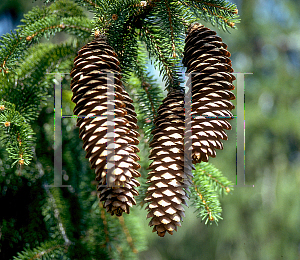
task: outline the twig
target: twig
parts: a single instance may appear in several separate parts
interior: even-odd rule
[[[118,218],[121,225],[126,236],[127,241],[129,245],[132,250],[133,253],[137,254],[138,252],[139,251],[135,248],[132,237],[131,236],[128,229],[125,224],[125,222],[123,216],[122,216]]]

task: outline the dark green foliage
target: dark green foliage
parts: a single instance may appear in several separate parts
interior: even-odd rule
[[[152,57],[156,57],[156,61],[160,72],[163,76],[163,78],[166,82],[166,85],[178,85],[180,81],[179,78],[179,65],[182,55],[184,45],[185,29],[182,19],[183,21],[184,14],[182,14],[183,10],[177,2],[168,0],[159,2],[155,6],[141,29],[141,39],[147,43],[147,49]],[[161,30],[166,33],[161,34]],[[168,45],[168,49],[164,47]]]
[[[160,105],[163,98],[162,88],[157,84],[157,80],[147,71],[147,61],[146,56],[144,50],[144,46],[140,43],[140,49],[135,66],[134,72],[129,83],[131,90],[134,94],[134,100],[135,106],[138,111],[138,123],[140,128],[143,129],[143,133],[145,134],[145,138],[151,138],[150,133],[154,126],[153,121],[156,116],[156,112]]]
[[[46,102],[49,97],[48,90],[53,83],[54,76],[47,73],[53,70],[58,70],[62,73],[60,65],[62,58],[68,58],[74,56],[76,53],[76,48],[69,44],[52,45],[50,44],[41,44],[31,48],[28,51],[23,63],[21,65],[16,71],[16,76],[2,78],[2,82],[4,86],[2,89],[2,99],[16,104],[16,109],[24,116],[27,121],[31,121],[36,119],[40,112],[42,107],[46,105]]]
[[[205,221],[205,224],[209,223],[212,224],[213,222],[218,223],[219,219],[222,219],[221,215],[222,209],[220,205],[219,198],[220,195],[229,193],[233,189],[228,187],[234,184],[226,178],[220,171],[210,164],[206,162],[202,162],[198,164],[197,163],[196,168],[193,172],[194,176],[193,181],[194,186],[191,186],[191,195],[193,199],[193,204],[198,212],[198,217]]]
[[[24,51],[27,50],[31,43],[38,43],[43,36],[48,38],[58,32],[65,31],[78,37],[86,38],[89,36],[91,28],[91,22],[86,17],[80,8],[70,1],[59,1],[58,3],[54,3],[48,8],[35,8],[26,15],[18,29],[13,33],[4,35],[0,41],[0,57],[2,73],[13,71],[17,64],[24,56]]]
[[[18,163],[28,165],[33,155],[32,147],[35,141],[34,134],[31,127],[27,122],[23,116],[15,109],[15,105],[11,103],[3,101],[0,101],[0,105],[4,110],[0,109],[0,140],[5,146],[8,153],[8,158],[13,160],[12,166]]]
[[[72,258],[66,257],[65,252],[68,248],[68,246],[63,244],[63,241],[47,241],[45,242],[44,242],[39,246],[31,250],[31,249],[27,248],[23,251],[17,254],[17,256],[13,257],[13,260],[36,259],[43,259],[41,260],[52,259],[69,260]]]
[[[43,218],[41,207],[43,204],[46,195],[43,188],[41,179],[37,180],[36,179],[31,181],[23,177],[15,175],[12,169],[3,171],[3,166],[0,166],[2,174],[0,177],[0,186],[1,198],[0,196],[1,212],[0,220],[1,232],[0,247],[2,259],[11,259],[11,256],[17,252],[22,250],[24,241],[25,241],[29,247],[35,247],[42,241],[48,239],[48,235]],[[33,237],[32,234],[36,234]]]
[[[235,27],[235,23],[239,22],[237,12],[236,5],[230,3],[225,0],[209,0],[205,1],[197,0],[180,0],[180,2],[189,8],[197,18],[203,19],[204,21],[208,21],[214,25],[216,25],[224,30],[228,31],[228,27]]]

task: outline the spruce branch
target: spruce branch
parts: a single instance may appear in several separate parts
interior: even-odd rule
[[[74,17],[80,17],[87,18],[82,8],[71,0],[59,0],[48,6],[45,6],[41,8],[39,7],[35,7],[27,13],[25,14],[23,19],[21,19],[22,24],[18,27],[22,28],[36,22],[37,21],[49,17],[47,16],[56,15],[58,19],[65,17],[71,16]]]
[[[134,8],[133,14],[131,15],[126,23],[125,27],[132,26],[137,28],[141,28],[141,24],[142,25],[144,20],[150,13],[156,5],[156,3],[160,1],[161,0],[154,0],[150,1],[146,1],[145,5],[144,3],[143,5],[142,2],[137,3],[133,3],[130,8]]]
[[[193,181],[193,185],[194,184],[191,188],[191,192],[192,204],[195,208],[197,212],[198,212],[197,217],[201,218],[202,222],[204,220],[205,224],[212,224],[213,220],[217,224],[220,218],[221,219],[222,219],[221,215],[222,209],[220,205],[220,203],[213,189],[203,180],[199,180],[197,181]]]
[[[232,7],[232,5],[226,5],[227,4],[229,3],[225,1],[201,1],[204,5],[210,6],[215,8],[217,9],[221,9],[226,10],[230,12],[235,14],[236,10],[235,12],[236,9],[233,10]],[[198,2],[200,2],[199,0],[195,0]],[[225,6],[221,6],[224,4],[225,3]]]
[[[108,246],[110,241],[109,236],[108,228],[107,224],[106,213],[105,215],[105,210],[102,203],[99,203],[101,214],[101,216],[100,214],[104,227],[105,238],[105,242],[104,246],[106,247]]]
[[[35,22],[23,28],[22,29],[22,36],[30,43],[34,42],[37,43],[40,38],[44,36],[48,38],[58,32],[64,31],[68,33],[76,35],[77,37],[81,37],[86,38],[90,35],[91,31],[91,23],[89,19],[84,17],[66,17],[58,19],[57,15],[51,15]]]
[[[205,1],[199,0],[188,0],[186,1],[180,0],[181,3],[189,8],[193,12],[195,16],[206,21],[211,22],[213,26],[216,22],[218,26],[223,27],[223,30],[228,30],[228,27],[235,28],[235,23],[239,22],[238,15],[238,10],[235,5],[225,0],[209,0]]]
[[[157,57],[164,69],[165,70],[159,69],[161,75],[164,74],[163,77],[166,81],[166,78],[169,82],[173,82],[172,71],[172,66],[168,61],[164,55],[160,46],[159,41],[159,40],[154,37],[154,31],[148,28],[142,27],[141,32],[142,32],[141,37],[141,39],[147,43],[147,49],[149,53]]]
[[[133,240],[134,241],[125,223],[123,216],[120,216],[122,217],[118,218],[123,230],[124,234],[126,235],[126,239],[133,253],[137,254],[138,252],[137,248],[136,250]]]
[[[152,95],[153,93],[153,89],[150,89],[152,86],[144,80],[143,82],[142,80],[142,87],[146,94],[146,96],[149,101],[150,106],[150,110],[152,113],[152,122],[155,117],[157,113],[156,111],[157,109],[157,105],[155,105],[155,103],[154,99]]]
[[[102,0],[74,0],[73,3],[73,4],[77,6],[77,9],[80,6],[87,8],[91,11],[95,11],[95,7],[96,8],[100,7],[103,2],[106,2]],[[44,0],[45,3],[56,3],[60,1],[52,0]],[[59,0],[61,1],[63,0]]]
[[[139,122],[142,122],[139,127],[143,129],[146,139],[149,135],[151,130],[154,126],[153,121],[156,116],[157,110],[159,107],[163,96],[162,91],[156,80],[147,70],[147,64],[146,66],[147,61],[145,53],[145,49],[143,45],[139,42],[139,50],[138,55],[135,66],[134,74],[139,80],[138,84],[134,85],[137,90],[136,97],[134,97],[135,103],[138,109],[139,113],[139,118],[140,118]]]
[[[53,216],[57,223],[49,223],[49,225],[53,227],[58,231],[59,237],[59,238],[63,239],[65,246],[69,246],[74,243],[69,239],[68,234],[71,232],[67,232],[67,228],[72,229],[70,218],[69,220],[70,214],[68,214],[68,207],[65,203],[66,200],[63,200],[60,193],[59,188],[52,188],[50,189],[46,182],[44,188],[48,196],[48,204],[44,210],[44,214],[46,221],[50,219],[52,220]],[[57,239],[55,232],[53,239]]]
[[[90,6],[94,8],[99,8],[99,6],[96,2],[98,1],[88,0],[83,0],[83,3],[84,2],[90,4],[88,5],[92,5]],[[82,1],[76,1],[77,2],[81,3]]]
[[[20,65],[17,70],[18,80],[23,82],[29,78],[36,83],[36,85],[40,84],[44,80],[46,72],[50,72],[58,68],[61,61],[64,60],[68,60],[76,55],[77,50],[77,46],[72,43],[63,43],[58,45],[50,44],[40,44],[31,48],[27,51],[27,55],[25,55],[24,60]],[[32,83],[32,87],[39,88],[36,86],[33,87],[34,83]],[[46,91],[43,88],[42,92]]]
[[[15,109],[15,105],[9,102],[1,100],[0,103],[0,138],[6,148],[6,150],[9,154],[9,158],[13,160],[12,167],[17,163],[20,165],[28,165],[33,156],[33,149],[32,149],[35,140],[34,133],[30,125],[26,121],[24,117]]]
[[[16,53],[16,48],[22,49],[26,49],[26,41],[22,40],[22,39],[19,34],[19,30],[15,30],[15,33],[11,32],[10,34],[8,33],[2,36],[0,40],[0,64],[1,62],[0,69],[0,73],[1,71],[4,76],[4,73],[9,73],[10,71],[9,67],[7,65],[9,57],[12,61],[18,59],[18,54],[20,53]]]
[[[228,188],[234,184],[226,178],[221,172],[220,170],[219,170],[210,163],[206,162],[200,162],[202,163],[196,165],[196,175],[200,177],[200,175],[203,176],[209,180],[211,186],[215,188],[213,189],[218,192],[218,194],[222,195],[223,194],[228,194],[234,188]]]
[[[222,173],[209,163],[205,162],[200,162],[202,163],[196,165],[196,169],[193,171],[194,175],[193,180],[193,185],[191,188],[191,196],[193,200],[192,204],[196,209],[198,213],[197,216],[204,220],[206,225],[208,223],[212,224],[213,220],[217,224],[220,218],[222,220],[221,214],[222,210],[220,202],[218,196],[222,194],[222,190],[226,194],[230,192],[230,190],[228,186],[233,184],[229,180],[221,174]]]
[[[176,2],[168,0],[164,0],[156,3],[156,5],[145,20],[140,32],[141,38],[147,45],[147,49],[150,55],[157,59],[155,64],[166,82],[166,86],[171,86],[177,89],[182,80],[179,75],[181,58],[183,53],[184,39],[184,26],[182,23],[182,19],[188,17],[181,5]]]
[[[173,58],[176,58],[175,44],[174,39],[174,28],[172,18],[173,16],[171,12],[168,0],[165,0],[165,4],[167,8],[167,12],[169,20],[169,24],[171,36],[171,41],[173,53]]]
[[[25,260],[44,259],[51,259],[49,258],[56,259],[68,260],[71,258],[69,258],[65,255],[65,251],[68,249],[68,245],[62,243],[62,241],[48,241],[41,243],[41,245],[33,249],[26,248],[21,252],[17,253],[17,256],[13,256],[13,260]]]
[[[16,110],[21,113],[28,122],[36,119],[41,109],[46,103],[48,96],[47,94],[50,87],[53,83],[53,75],[47,74],[47,72],[52,71],[58,67],[62,60],[67,60],[76,55],[77,48],[70,44],[61,44],[57,45],[47,44],[40,44],[29,49],[24,56],[24,60],[15,71],[16,75],[12,75],[3,77],[0,76],[0,81],[3,85],[2,90],[2,98],[7,101],[15,104]]]
[[[71,16],[71,11],[67,11],[63,9],[65,16],[69,16],[71,17],[65,17],[58,15],[58,11],[50,6],[49,9],[42,9],[36,8],[30,13],[26,15],[22,25],[17,27],[20,27],[10,34],[8,33],[1,37],[0,44],[0,69],[3,74],[13,70],[16,65],[20,62],[23,52],[27,50],[32,43],[38,43],[39,39],[44,36],[48,37],[58,32],[64,31],[70,34],[74,34],[78,37],[87,38],[91,32],[91,23],[89,19],[83,16],[73,16],[78,13],[75,8],[74,14]],[[56,4],[57,8],[62,6]]]

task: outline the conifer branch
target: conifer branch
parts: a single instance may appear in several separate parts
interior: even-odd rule
[[[209,206],[207,204],[201,193],[197,188],[197,184],[196,186],[194,182],[193,181],[194,187],[194,188],[199,198],[202,202],[202,203],[204,206],[206,210],[208,217],[210,221],[212,221],[215,219],[212,217],[212,213]]]
[[[41,245],[33,249],[30,249],[26,248],[21,252],[17,254],[18,256],[13,257],[13,260],[26,260],[43,259],[54,258],[59,259],[64,256],[65,256],[65,252],[68,248],[68,245],[62,244],[56,241],[48,241],[41,243]]]
[[[203,7],[203,10],[208,12],[213,16],[219,18],[225,22],[223,23],[225,23],[232,28],[234,28],[235,24],[235,23],[228,20],[229,19],[221,15],[217,14],[209,9]]]
[[[16,30],[15,33],[11,33],[11,34],[8,33],[1,37],[0,42],[2,44],[0,47],[0,59],[1,65],[0,72],[7,73],[9,72],[9,68],[7,66],[7,61],[10,56],[14,56],[11,58],[16,58],[16,55],[13,55],[18,46],[22,47],[20,46],[20,45],[25,43],[19,35],[19,30]],[[25,50],[25,46],[22,46],[24,48]]]
[[[37,42],[43,36],[49,36],[58,32],[63,31],[80,37],[82,36],[86,38],[91,34],[91,24],[89,19],[83,15],[83,12],[73,3],[69,1],[59,1],[46,8],[35,8],[27,14],[24,15],[24,19],[20,20],[24,23],[17,28],[15,32],[10,34],[8,33],[0,38],[0,72],[7,73],[9,72],[10,67],[20,60],[20,53],[24,52],[30,45],[33,42]],[[63,9],[63,14],[59,13],[62,11]],[[64,17],[69,16],[71,17]]]
[[[180,0],[181,3],[186,6],[197,16],[209,21],[214,25],[215,21],[219,25],[221,25],[223,29],[227,29],[226,25],[232,28],[235,28],[235,22],[238,22],[238,10],[235,5],[223,0],[202,1],[198,0],[190,0],[186,1]],[[199,11],[197,11],[200,10],[200,14]]]
[[[2,100],[0,103],[0,130],[1,134],[0,136],[5,146],[10,158],[13,160],[12,167],[17,163],[20,165],[28,165],[33,156],[33,152],[32,147],[34,144],[35,139],[34,137],[34,133],[30,126],[25,119],[19,112],[15,110],[15,105],[11,103]]]
[[[133,240],[128,229],[125,224],[125,222],[123,216],[119,217],[121,218],[118,218],[123,230],[124,234],[126,235],[126,239],[133,253],[137,254],[138,252],[138,251],[135,247],[133,241]]]
[[[165,70],[165,76],[172,85],[173,81],[173,75],[172,70],[168,63],[167,59],[165,58],[161,49],[158,41],[153,35],[153,31],[152,31],[149,29],[143,27],[144,32],[142,35],[142,37],[148,37],[146,38],[150,41],[145,41],[150,43],[150,45],[147,44],[148,49],[150,53],[152,52],[156,53],[157,56],[159,60],[163,66]],[[162,70],[160,70],[161,75],[162,74]]]
[[[170,2],[166,0],[159,2],[145,21],[141,29],[141,38],[147,43],[147,47],[150,53],[150,55],[155,57],[156,61],[158,61],[160,73],[167,82],[166,83],[167,88],[173,87],[177,88],[181,81],[178,72],[179,72],[180,56],[182,56],[184,41],[184,27],[181,22],[182,16],[187,17],[182,6],[178,3]],[[162,31],[168,32],[164,34],[159,33]]]
[[[142,81],[142,86],[145,91],[151,107],[151,110],[154,116],[155,117],[157,113],[156,110],[154,103],[154,100],[153,100],[151,95],[149,91],[149,89],[151,86],[150,84],[145,81]]]
[[[53,209],[55,220],[56,218],[57,223],[57,227],[60,233],[60,235],[64,241],[66,246],[73,244],[73,243],[68,237],[66,230],[66,223],[62,223],[67,220],[66,219],[67,214],[66,213],[64,214],[65,216],[66,217],[62,218],[61,214],[64,209],[65,211],[65,208],[59,200],[60,200],[60,192],[54,189],[60,189],[58,188],[52,188],[52,192],[46,182],[44,186],[44,187],[49,199],[49,202]]]
[[[228,188],[234,184],[226,178],[222,173],[211,164],[207,162],[200,162],[202,163],[196,165],[196,170],[198,174],[204,175],[208,178],[210,183],[215,189],[220,194],[225,193],[225,194],[230,192],[233,188]]]
[[[17,111],[23,115],[27,122],[35,120],[39,114],[41,109],[46,103],[48,97],[47,93],[50,86],[52,84],[53,76],[46,73],[58,67],[59,63],[62,59],[67,59],[74,56],[76,54],[77,48],[70,44],[50,45],[52,44],[40,44],[31,48],[27,51],[22,59],[24,60],[15,71],[16,75],[12,75],[3,77],[0,76],[0,81],[4,86],[2,89],[2,98],[5,100],[14,104]]]
[[[57,22],[56,17],[52,17],[52,18],[41,22],[42,24],[38,22],[28,27],[23,29],[21,35],[19,30],[16,30],[15,34],[3,36],[0,42],[2,45],[0,48],[1,52],[0,53],[1,70],[6,73],[9,73],[8,61],[10,61],[9,67],[11,67],[16,64],[16,62],[20,60],[19,54],[24,51],[28,48],[30,43],[34,41],[37,42],[42,36],[57,33],[55,32],[65,31],[71,34],[75,34],[78,36],[83,36],[88,37],[91,31],[90,24],[90,20],[81,18],[80,19],[70,18],[64,18],[59,22]],[[35,29],[38,27],[40,29]]]
[[[196,182],[194,178],[193,183],[194,184],[191,188],[191,192],[192,204],[196,209],[196,211],[198,211],[197,217],[198,217],[205,221],[205,224],[210,223],[210,225],[213,221],[217,224],[219,220],[223,218],[221,216],[222,208],[220,207],[220,203],[213,189],[211,189],[211,186],[206,184],[205,180],[197,180]]]
[[[103,208],[103,204],[101,203],[99,203],[101,214],[102,215],[100,215],[103,222],[104,227],[105,239],[106,243],[103,245],[106,246],[110,243],[108,242],[110,242],[109,237],[108,227],[106,218],[105,213],[105,209]]]
[[[173,58],[177,57],[176,56],[175,48],[174,35],[174,31],[173,27],[172,16],[170,8],[168,1],[169,0],[165,0],[165,3],[167,8],[167,12],[168,14],[170,27],[171,39],[173,54]]]
[[[76,6],[78,7],[78,5],[83,6],[81,7],[86,7],[86,6],[85,2],[86,3],[89,5],[90,9],[90,10],[95,11],[95,8],[99,8],[103,2],[106,2],[102,0],[75,0],[71,1],[73,2],[72,4],[78,3],[77,4]],[[46,3],[52,3],[56,4],[54,3],[59,2],[61,1],[51,0],[45,0]],[[69,1],[67,0],[67,2],[71,2]]]
[[[56,1],[52,4],[51,5],[40,8],[39,7],[35,7],[30,11],[26,14],[24,14],[24,17],[25,18],[21,19],[22,24],[18,28],[22,28],[36,22],[36,21],[47,18],[48,16],[55,15],[57,16],[58,20],[65,17],[80,17],[87,18],[82,8],[71,0],[58,0],[60,1]]]
[[[83,36],[81,35],[89,36],[91,31],[90,20],[84,17],[71,17],[61,18],[58,22],[57,15],[51,15],[46,18],[39,20],[32,24],[26,27],[22,28],[22,34],[25,39],[29,42],[33,40],[37,35],[40,37],[44,36],[48,36],[57,32],[64,31],[72,34],[73,32],[77,36]]]
[[[207,174],[207,176],[211,178],[213,182],[217,183],[215,184],[219,186],[228,193],[230,192],[230,188],[228,186],[224,186],[217,178],[212,176],[211,174]]]
[[[209,163],[205,162],[200,162],[202,163],[196,165],[194,172],[193,170],[194,175],[193,180],[193,187],[191,187],[191,195],[193,199],[193,204],[198,212],[198,217],[202,218],[202,220],[205,220],[205,225],[209,222],[215,221],[217,223],[219,219],[222,219],[221,216],[222,209],[219,202],[218,195],[222,194],[222,191],[225,191],[225,195],[231,191],[228,186],[233,184],[223,176],[219,170]]]
[[[202,3],[209,6],[214,7],[218,9],[223,9],[233,13],[235,12],[233,12],[231,7],[223,6],[219,6],[221,5],[213,3],[209,2],[206,2],[201,0],[201,4]],[[194,0],[197,1],[199,2],[199,0]]]
[[[145,92],[150,104],[150,111],[152,111],[153,116],[153,120],[155,117],[157,112],[156,112],[159,106],[161,101],[162,95],[161,91],[159,91],[158,86],[153,78],[153,76],[150,76],[147,72],[146,62],[146,58],[143,52],[141,50],[138,55],[136,66],[136,74],[138,78],[139,78],[141,82],[141,86]]]
[[[138,8],[136,12],[132,15],[131,15],[126,23],[125,22],[126,27],[131,26],[133,26],[137,28],[141,28],[142,23],[143,25],[143,20],[147,17],[156,5],[156,3],[160,1],[161,0],[153,0],[151,1],[146,1],[146,4],[144,5],[140,4],[142,3],[135,4],[131,7],[136,8],[136,7]]]
[[[139,124],[140,128],[142,128],[145,134],[145,137],[148,138],[151,130],[154,126],[153,121],[156,116],[156,112],[160,105],[163,96],[161,87],[156,83],[156,79],[147,72],[146,62],[147,62],[146,56],[144,53],[144,48],[140,42],[140,46],[135,66],[134,72],[134,76],[136,76],[139,81],[138,83],[130,83],[129,85],[134,87],[136,89],[137,95],[133,96],[137,109],[138,107]]]

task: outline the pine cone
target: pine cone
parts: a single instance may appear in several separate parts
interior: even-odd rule
[[[223,149],[223,145],[219,139],[227,140],[227,135],[223,129],[230,130],[231,126],[228,120],[232,118],[223,118],[233,116],[230,111],[235,107],[229,100],[235,99],[234,95],[230,90],[234,89],[233,81],[236,78],[230,74],[233,70],[231,66],[230,54],[227,50],[227,45],[223,43],[221,38],[217,36],[215,32],[198,23],[194,23],[189,27],[187,36],[185,42],[183,65],[187,67],[187,73],[191,73],[191,86],[192,93],[191,130],[192,146],[193,150],[192,155],[193,163],[198,163],[202,161],[208,161],[208,156],[215,157],[216,155],[215,149]]]
[[[77,104],[74,109],[74,114],[80,116],[87,116],[78,118],[77,125],[80,129],[80,137],[84,142],[83,147],[87,152],[86,156],[89,160],[93,169],[95,169],[96,179],[99,183],[98,188],[100,200],[104,202],[104,208],[113,215],[121,216],[123,212],[129,213],[129,208],[137,203],[134,198],[139,193],[134,189],[140,184],[135,178],[141,176],[137,170],[140,166],[137,162],[140,158],[135,154],[139,151],[135,144],[138,144],[138,134],[135,130],[137,126],[136,114],[132,105],[132,101],[127,93],[122,86],[119,62],[114,51],[107,43],[104,39],[97,38],[80,49],[74,61],[74,67],[71,73],[72,80],[71,87],[73,94],[72,101]],[[114,73],[113,78],[109,77],[107,73]],[[111,163],[108,168],[108,162]]]
[[[188,171],[184,171],[184,153],[183,144],[185,122],[184,107],[184,93],[179,90],[172,90],[164,100],[158,111],[158,115],[154,121],[156,128],[152,131],[153,139],[150,143],[150,147],[154,148],[150,151],[150,159],[154,159],[149,167],[152,171],[148,175],[150,185],[147,191],[147,196],[144,201],[150,204],[145,208],[149,210],[147,218],[152,218],[148,225],[153,226],[153,232],[157,231],[157,234],[162,237],[165,235],[166,231],[171,235],[175,229],[177,232],[177,226],[181,226],[180,222],[184,216],[184,209],[181,204],[186,205],[186,201],[189,197],[183,187],[187,190],[191,182],[192,174]]]

